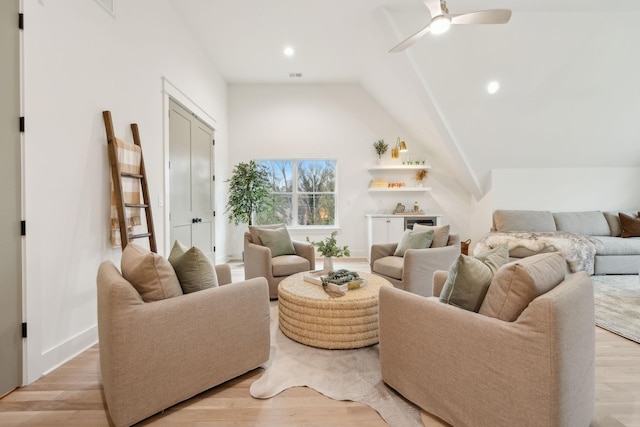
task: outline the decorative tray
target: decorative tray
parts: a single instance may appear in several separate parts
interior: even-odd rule
[[[349,290],[357,289],[368,285],[368,283],[366,279],[359,277],[357,272],[350,272],[346,270],[338,270],[334,272],[329,272],[329,274],[325,274],[321,269],[316,271],[312,271],[303,275],[304,281],[320,286],[323,286],[323,281],[328,290],[342,292]],[[344,280],[340,280],[334,277],[330,277],[332,273],[335,275],[351,274],[357,276],[354,279],[345,281]],[[342,283],[335,283],[338,281]]]

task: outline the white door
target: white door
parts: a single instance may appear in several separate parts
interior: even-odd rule
[[[22,293],[21,274],[22,269],[21,246],[21,141],[19,127],[20,104],[19,97],[20,84],[19,65],[19,33],[18,26],[19,0],[2,1],[0,3],[0,74],[0,139],[2,143],[2,156],[0,156],[0,239],[0,271],[2,275],[0,282],[0,397],[22,384],[22,318],[21,297]]]
[[[177,240],[189,247],[195,246],[204,251],[211,259],[215,260],[214,193],[214,130],[189,111],[171,99],[170,104],[170,141],[169,145],[170,169],[170,245]]]

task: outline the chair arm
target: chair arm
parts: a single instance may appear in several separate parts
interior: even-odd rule
[[[245,263],[244,261],[245,279],[260,277],[264,277],[268,280],[273,280],[273,276],[271,251],[268,247],[250,243],[245,241],[244,250],[244,255]]]
[[[215,265],[215,269],[217,277],[218,283],[220,285],[225,285],[231,283],[232,279],[230,266],[227,264],[219,264]]]
[[[372,244],[370,252],[370,262],[371,270],[373,271],[374,262],[378,259],[388,256],[393,256],[394,253],[397,247],[398,243],[385,243],[383,244]]]
[[[115,425],[130,425],[176,403],[257,367],[268,360],[270,347],[268,285],[263,277],[150,303],[139,304],[134,297],[135,289],[126,281],[98,283],[98,308],[101,369],[105,395]]]
[[[441,293],[445,283],[448,277],[448,271],[438,270],[434,272],[433,279],[433,296],[439,297]]]
[[[310,270],[315,270],[315,250],[314,246],[309,243],[305,242],[297,241],[292,241],[296,254],[297,255],[305,258],[309,261],[310,265]]]
[[[402,280],[405,285],[405,290],[412,293],[424,296],[431,296],[433,291],[433,280],[434,272],[438,270],[448,270],[460,253],[460,249],[459,245],[422,249],[410,249],[405,252],[404,257],[403,277]]]

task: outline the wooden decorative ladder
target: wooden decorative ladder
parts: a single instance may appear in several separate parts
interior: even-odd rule
[[[125,172],[121,172],[118,160],[116,138],[114,132],[112,120],[110,111],[103,111],[103,117],[105,125],[108,147],[108,152],[112,181],[113,181],[121,240],[123,250],[130,241],[143,238],[148,238],[151,251],[157,253],[157,249],[150,202],[149,192],[144,161],[138,128],[136,123],[131,124],[131,128],[135,145],[140,146],[140,174],[134,174]],[[135,208],[144,209],[145,213],[147,233],[129,234],[127,227],[126,208]],[[124,196],[122,182],[123,179],[130,179],[139,180],[141,187],[143,200],[140,204],[126,203]]]

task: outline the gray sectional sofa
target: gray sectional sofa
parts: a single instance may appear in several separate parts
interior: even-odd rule
[[[638,274],[640,269],[640,237],[622,237],[622,228],[618,212],[589,211],[585,212],[558,212],[522,210],[496,210],[493,215],[493,229],[477,243],[474,249],[474,255],[502,244],[508,244],[511,258],[521,258],[539,253],[557,251],[564,256],[572,272],[583,270],[591,274]],[[623,213],[638,220],[638,211]]]

